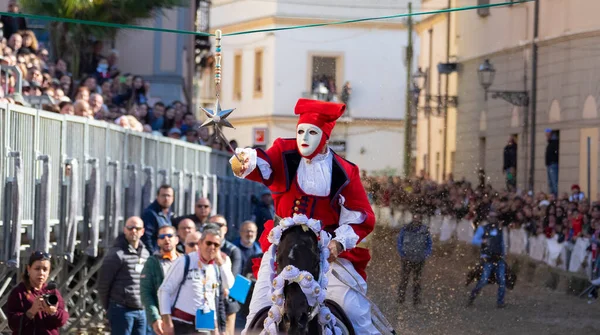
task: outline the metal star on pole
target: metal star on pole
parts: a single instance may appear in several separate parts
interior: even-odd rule
[[[200,127],[204,127],[210,125],[223,126],[235,129],[230,122],[226,119],[235,109],[222,110],[218,98],[216,101],[214,110],[209,109],[201,108],[208,118]]]
[[[220,130],[220,126],[228,127],[234,129],[233,125],[226,119],[235,109],[222,110],[218,98],[215,103],[215,107],[214,110],[204,108],[200,107],[207,117],[207,119],[200,127],[204,127],[214,125],[216,134],[221,137],[237,159],[243,164],[243,161],[237,154],[226,137]]]

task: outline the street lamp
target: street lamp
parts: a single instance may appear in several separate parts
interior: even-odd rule
[[[488,89],[492,84],[494,80],[496,71],[492,64],[490,63],[489,59],[487,59],[479,66],[478,73],[479,81],[482,87],[487,91]]]
[[[489,90],[493,83],[495,76],[496,70],[487,58],[479,67],[478,72],[478,76],[480,84],[485,90],[485,99],[487,100],[488,93],[492,93],[492,98],[495,99],[499,98],[504,100],[515,106],[523,107],[528,106],[529,102],[529,97],[528,92],[524,91],[505,91]]]
[[[423,71],[421,67],[419,67],[417,71],[413,74],[413,86],[416,90],[420,91],[424,88],[427,81],[427,73]]]

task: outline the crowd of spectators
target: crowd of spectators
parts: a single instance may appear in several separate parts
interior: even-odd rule
[[[205,198],[196,199],[193,213],[173,213],[172,208],[175,195],[172,186],[162,185],[158,191],[155,201],[143,210],[141,217],[131,217],[127,219],[123,232],[117,239],[105,258],[99,273],[98,286],[100,300],[107,312],[107,318],[113,333],[126,334],[186,334],[195,331],[192,321],[198,309],[209,309],[215,312],[215,328],[220,330],[217,334],[233,335],[244,326],[248,311],[250,298],[243,305],[228,296],[236,275],[252,278],[251,259],[261,255],[262,251],[257,241],[258,235],[265,222],[273,217],[273,204],[270,192],[264,191],[258,196],[252,196],[253,208],[252,214],[244,222],[228,222],[224,215],[215,214],[209,199]]]
[[[31,96],[47,96],[46,103],[32,105],[47,111],[62,114],[73,115],[113,123],[128,129],[183,140],[190,143],[206,145],[218,150],[228,150],[227,144],[208,129],[199,127],[200,122],[187,104],[181,101],[164,101],[152,95],[150,82],[143,77],[122,71],[119,67],[119,51],[113,49],[106,53],[103,43],[99,41],[94,42],[90,53],[84,53],[79,66],[80,78],[76,78],[69,71],[70,67],[67,59],[51,59],[48,49],[41,44],[32,30],[28,29],[25,19],[5,16],[1,18],[3,37],[0,41],[0,63],[2,67],[0,83],[0,101],[31,107]],[[17,73],[13,67],[18,68],[22,75],[22,88],[20,93],[17,84]],[[10,0],[8,12],[19,12],[18,4]],[[234,148],[236,143],[232,141]]]
[[[466,181],[454,181],[451,176],[445,183],[438,183],[425,178],[403,179],[396,177],[376,177],[363,175],[363,182],[372,202],[376,205],[390,208],[392,213],[401,207],[410,208],[416,206],[425,207],[427,215],[449,215],[459,220],[463,219],[472,220],[476,227],[484,221],[491,206],[499,210],[501,223],[510,229],[524,229],[529,237],[542,235],[549,239],[556,239],[570,251],[579,238],[589,238],[592,261],[594,265],[593,276],[597,278],[600,265],[600,257],[597,257],[600,243],[600,202],[589,200],[577,185],[572,185],[570,194],[565,192],[557,197],[544,192],[532,193],[525,193],[503,190],[496,190],[490,185],[485,183],[485,177],[481,178],[479,185],[474,185]]]

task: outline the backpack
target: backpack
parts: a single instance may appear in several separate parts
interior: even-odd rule
[[[417,229],[413,230],[404,229],[402,244],[402,251],[404,255],[404,258],[412,262],[422,262],[426,260],[427,254],[428,242],[429,234],[427,229],[423,229],[423,225]]]

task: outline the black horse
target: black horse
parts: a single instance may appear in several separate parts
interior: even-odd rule
[[[287,229],[282,235],[277,250],[276,258],[278,275],[287,265],[292,265],[302,271],[306,271],[312,274],[315,280],[319,280],[320,268],[320,253],[316,234],[310,229],[305,230],[302,226],[294,226]],[[311,317],[312,309],[298,283],[286,283],[284,290],[285,305],[282,321],[279,325],[279,331],[284,334],[293,335],[319,335],[323,333],[318,321],[318,315]],[[331,311],[338,321],[337,325],[341,328],[343,335],[355,335],[350,321],[340,306],[332,301],[326,299],[325,304]],[[264,321],[267,317],[270,307],[266,307],[257,313],[249,327],[250,334],[254,334],[252,330],[258,331],[262,330]]]

